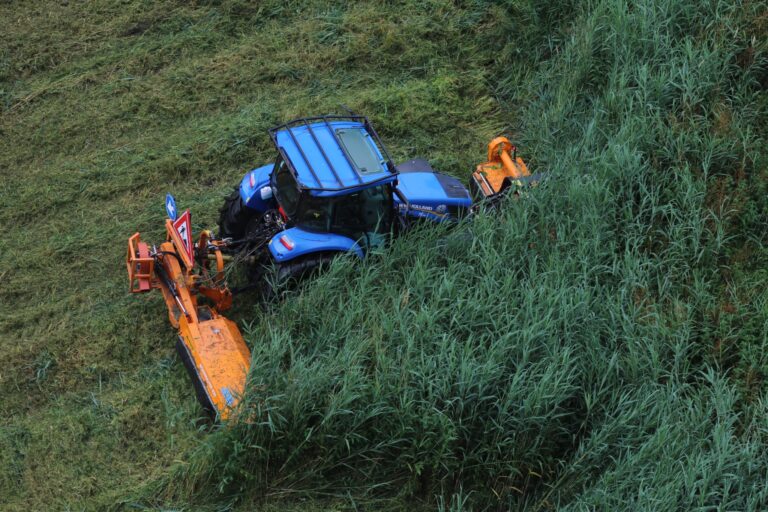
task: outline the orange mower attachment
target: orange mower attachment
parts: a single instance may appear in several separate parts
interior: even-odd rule
[[[126,261],[131,292],[140,294],[159,287],[167,306],[170,323],[178,330],[179,337],[176,348],[193,381],[198,399],[207,412],[223,420],[230,419],[243,393],[250,364],[250,352],[236,324],[218,313],[232,307],[232,294],[222,279],[225,256],[221,254],[221,242],[211,239],[209,231],[202,231],[197,247],[191,247],[191,234],[178,231],[171,220],[166,219],[167,240],[157,248],[150,249],[137,232],[129,238]],[[211,263],[215,264],[215,270],[210,270]]]
[[[478,165],[470,183],[470,189],[476,198],[482,200],[494,200],[510,188],[521,189],[530,186],[535,186],[541,179],[541,175],[531,175],[523,159],[517,156],[515,146],[505,137],[501,136],[492,140],[488,145],[488,161]]]

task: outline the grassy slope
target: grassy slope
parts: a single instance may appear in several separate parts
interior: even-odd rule
[[[98,508],[126,499],[151,503],[228,499],[245,493],[245,505],[263,495],[339,495],[365,499],[397,490],[429,500],[437,493],[456,507],[469,493],[476,504],[626,503],[631,495],[647,505],[673,494],[726,500],[702,484],[702,471],[753,504],[762,499],[751,490],[767,467],[754,451],[765,434],[763,398],[765,301],[764,157],[759,149],[765,100],[754,93],[765,53],[749,39],[765,33],[765,14],[758,6],[703,8],[645,1],[633,12],[618,2],[597,2],[589,7],[513,1],[507,11],[480,2],[459,8],[449,2],[357,3],[306,2],[289,8],[275,2],[60,3],[31,2],[0,5],[0,170],[0,220],[8,231],[0,243],[0,413],[0,495],[9,509]],[[127,297],[121,261],[125,238],[137,228],[157,239],[165,190],[194,210],[196,227],[210,226],[220,200],[246,167],[272,159],[265,128],[293,116],[338,110],[339,102],[371,115],[396,158],[427,156],[442,170],[465,176],[491,136],[504,129],[516,130],[535,163],[562,176],[549,193],[510,208],[499,222],[480,219],[470,254],[463,240],[449,242],[446,257],[434,257],[435,233],[416,234],[361,270],[342,265],[272,317],[241,308],[239,319],[258,321],[250,331],[261,385],[254,407],[272,404],[277,424],[210,435],[195,427],[199,412],[157,298]],[[681,483],[668,474],[651,479],[657,460],[677,461],[689,453]],[[740,214],[702,220],[727,197]],[[330,302],[346,313],[332,320],[318,315]],[[713,365],[737,378],[698,377]],[[711,235],[719,225],[730,238],[728,244]],[[502,412],[487,415],[488,402]],[[271,461],[258,447],[270,446]],[[737,461],[755,459],[754,469]]]
[[[126,236],[139,229],[150,239],[160,237],[163,193],[173,190],[182,206],[193,207],[196,227],[211,226],[222,197],[247,167],[273,159],[265,129],[292,116],[337,111],[340,102],[371,115],[396,156],[425,155],[441,166],[463,171],[482,153],[482,143],[505,126],[486,84],[488,55],[477,60],[477,48],[461,45],[463,30],[473,33],[489,24],[479,19],[455,17],[448,5],[381,9],[371,2],[351,8],[317,6],[309,17],[276,1],[259,5],[107,2],[24,2],[0,5],[0,92],[3,109],[0,121],[0,218],[7,231],[0,244],[0,296],[2,427],[0,431],[0,494],[12,509],[106,505],[160,475],[202,437],[194,423],[199,413],[186,377],[173,352],[174,333],[167,327],[158,298],[128,296],[122,262]]]

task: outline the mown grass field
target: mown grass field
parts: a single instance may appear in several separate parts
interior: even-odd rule
[[[0,510],[308,510],[412,509],[469,510],[760,510],[768,507],[768,355],[768,160],[765,146],[768,133],[768,5],[753,1],[596,0],[591,2],[402,0],[398,2],[268,1],[132,2],[127,1],[0,2],[0,474]],[[362,265],[341,261],[294,297],[267,310],[247,300],[233,311],[254,353],[247,407],[253,421],[222,430],[205,423],[174,345],[160,297],[129,297],[123,261],[126,237],[139,229],[147,239],[160,239],[166,191],[192,210],[194,229],[213,227],[221,201],[245,170],[274,159],[265,129],[293,117],[340,111],[340,103],[369,116],[396,160],[425,156],[435,168],[466,179],[492,136],[510,132],[532,168],[554,177],[531,195],[457,229],[417,229]]]

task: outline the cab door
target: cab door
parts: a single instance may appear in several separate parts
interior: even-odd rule
[[[383,247],[387,242],[390,234],[394,212],[391,186],[387,184],[366,189],[337,198],[334,204],[333,216],[331,230],[356,240],[366,253],[371,249]]]

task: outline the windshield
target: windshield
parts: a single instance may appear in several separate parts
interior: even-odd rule
[[[302,203],[301,210],[298,215],[297,224],[301,227],[312,231],[329,232],[331,231],[330,221],[332,217],[333,203],[330,198],[315,197],[305,193]]]

